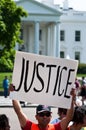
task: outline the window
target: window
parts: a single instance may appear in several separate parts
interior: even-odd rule
[[[23,29],[20,29],[20,39],[23,40]]]
[[[66,31],[62,30],[60,32],[60,41],[64,41],[65,39],[65,32]]]
[[[40,49],[39,54],[42,55],[42,50],[41,51]]]
[[[42,30],[40,28],[39,33],[39,39],[41,42],[42,38]]]
[[[78,60],[80,63],[80,52],[75,52],[75,60]]]
[[[64,51],[61,51],[60,53],[60,57],[63,58],[64,58]]]
[[[75,41],[80,41],[80,34],[81,36],[80,32],[81,31],[75,31]]]

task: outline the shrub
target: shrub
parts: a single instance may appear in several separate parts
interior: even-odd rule
[[[86,64],[79,64],[77,73],[80,74],[86,74]]]
[[[9,68],[11,67],[7,67],[7,66],[0,63],[0,72],[12,72],[13,71],[13,67]]]

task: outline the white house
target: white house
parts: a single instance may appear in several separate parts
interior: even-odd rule
[[[86,33],[86,12],[84,11],[80,11],[72,10],[74,9],[70,8],[67,6],[66,5],[66,9],[64,5],[63,6],[62,11],[63,13],[61,17],[60,18],[60,22],[61,20],[60,25],[60,53],[61,57],[65,57],[69,55],[70,58],[74,59],[78,59],[80,62],[81,63],[86,63],[86,36],[85,37]]]
[[[62,8],[57,5],[54,4],[53,0],[41,0],[40,2],[37,0],[22,0],[16,2],[18,6],[22,6],[28,13],[29,14],[27,18],[23,18],[22,21],[21,26],[21,30],[22,34],[21,37],[24,41],[23,45],[21,46],[16,46],[16,49],[19,50],[27,52],[34,53],[51,56],[64,58],[69,57],[72,59],[77,59],[81,62],[79,63],[86,63],[86,58],[85,54],[86,50],[85,43],[86,45],[86,35],[85,37],[86,31],[86,12],[79,11],[73,10],[74,9],[68,7],[68,2],[69,1],[65,0]]]
[[[39,54],[52,56],[57,57],[59,57],[60,47],[60,37],[59,33],[60,29],[60,17],[62,13],[61,12],[58,8],[58,11],[53,4],[53,0],[48,0],[46,4],[45,5],[45,1],[39,2],[35,0],[20,0],[22,1],[18,1],[17,4],[18,6],[22,6],[28,13],[29,14],[27,18],[23,18],[22,21],[21,29],[22,33],[22,37],[24,41],[23,47],[22,45],[20,48],[23,52],[24,51],[32,53],[36,53]]]

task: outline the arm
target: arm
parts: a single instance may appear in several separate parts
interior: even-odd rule
[[[28,119],[27,117],[22,110],[21,106],[19,102],[20,101],[14,100],[12,100],[13,106],[14,109],[16,113],[20,123],[20,126],[23,128],[25,126]]]
[[[21,106],[19,102],[20,101],[14,100],[12,100],[13,106],[14,109],[16,113],[20,123],[20,126],[23,128],[25,126],[28,119],[27,117],[22,110]],[[14,88],[12,84],[10,84],[9,89],[9,94],[10,92],[10,91],[14,91]]]
[[[72,97],[71,106],[69,110],[68,108],[67,114],[65,118],[61,120],[61,128],[62,130],[66,130],[70,121],[71,121],[72,117],[73,117],[74,109],[75,95],[76,97],[75,90],[76,89],[72,89]]]

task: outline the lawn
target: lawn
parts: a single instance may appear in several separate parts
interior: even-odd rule
[[[0,71],[0,91],[3,91],[3,85],[2,87],[3,80],[5,76],[8,76],[8,78],[11,84],[12,77],[12,73],[8,72],[10,73],[1,73]]]
[[[86,74],[78,74],[77,77],[86,77]]]

